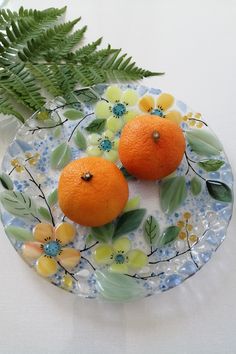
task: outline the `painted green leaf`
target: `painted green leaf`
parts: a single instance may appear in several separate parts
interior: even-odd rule
[[[92,227],[91,229],[91,233],[95,240],[106,243],[107,242],[111,240],[113,236],[114,232],[114,225],[113,223],[109,223],[100,227]]]
[[[10,177],[10,176],[3,172],[3,173],[0,174],[0,182],[4,189],[11,190],[13,190],[14,186],[13,187],[13,183]]]
[[[190,182],[190,188],[193,195],[195,196],[199,194],[201,192],[202,186],[200,179],[196,177],[193,177]]]
[[[96,286],[99,293],[103,298],[110,301],[119,302],[123,302],[131,300],[140,298],[145,296],[145,289],[133,278],[126,275],[114,273],[106,271],[98,271],[98,269],[95,273],[96,282]]]
[[[57,138],[61,135],[61,129],[62,131],[61,126],[59,126],[55,128],[54,133],[54,137]]]
[[[127,180],[131,179],[135,179],[135,177],[130,174],[129,173],[125,168],[125,167],[122,166],[120,169],[120,170],[124,176]]]
[[[162,181],[160,187],[160,200],[162,211],[171,214],[183,203],[187,196],[187,192],[186,181],[184,176],[176,176]]]
[[[50,194],[49,195],[47,199],[48,203],[50,207],[56,204],[58,200],[58,190],[56,189]]]
[[[192,150],[197,154],[205,156],[218,155],[221,150],[222,152],[222,146],[220,142],[216,136],[209,132],[204,130],[196,129],[192,129],[194,130],[188,131],[186,133],[187,140]]]
[[[74,140],[76,144],[81,150],[85,150],[87,148],[87,144],[86,139],[82,133],[78,130],[75,135]]]
[[[62,143],[53,150],[51,154],[51,167],[54,169],[61,169],[67,165],[71,159],[71,150],[69,146],[65,141],[64,143]]]
[[[206,183],[208,191],[212,198],[224,202],[232,202],[233,197],[232,192],[229,186],[222,182],[213,180],[207,180]]]
[[[39,215],[45,220],[49,221],[50,222],[52,221],[51,216],[48,210],[49,209],[47,209],[43,207],[39,207],[38,210]]]
[[[63,113],[64,117],[65,117],[70,120],[75,120],[83,118],[84,114],[83,112],[78,110],[73,109],[69,109],[71,110],[68,110]]]
[[[93,103],[97,102],[100,98],[96,92],[91,88],[87,88],[83,89],[76,90],[75,93],[79,101],[83,103]]]
[[[23,228],[14,226],[7,226],[5,229],[6,234],[10,237],[14,237],[16,240],[21,241],[28,241],[33,240],[33,236],[32,232],[29,231]]]
[[[136,196],[133,198],[129,199],[123,211],[124,212],[125,212],[136,209],[139,206],[140,202],[140,196]]]
[[[224,161],[221,160],[211,159],[210,160],[204,161],[199,162],[198,165],[206,171],[208,172],[212,172],[216,171],[221,168],[224,164]]]
[[[156,219],[156,218],[151,215],[146,219],[146,220],[144,224],[144,235],[145,239],[150,246],[156,246],[160,235],[160,229],[159,224]]]
[[[115,239],[132,231],[138,228],[141,223],[146,212],[146,209],[137,209],[130,211],[126,212],[120,216],[116,225],[113,238]]]
[[[93,133],[100,133],[104,130],[106,122],[106,119],[95,119],[85,128],[88,132]]]
[[[54,119],[48,118],[47,120],[43,121],[43,124],[40,124],[46,127],[55,127],[55,123],[56,125],[59,121],[59,119],[56,119],[56,115]]]
[[[158,245],[160,247],[164,246],[172,242],[177,238],[180,231],[180,228],[176,226],[171,226],[167,228],[166,228],[162,234],[159,240]]]
[[[32,218],[33,216],[37,216],[37,211],[36,206],[33,200],[25,193],[18,192],[12,191],[5,191],[0,194],[0,200],[4,208],[10,213],[16,216],[18,216],[26,218]]]

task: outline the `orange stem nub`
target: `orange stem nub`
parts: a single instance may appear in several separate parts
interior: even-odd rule
[[[85,173],[80,177],[85,181],[90,181],[91,180],[93,176],[90,172],[87,172]]]
[[[154,130],[152,134],[152,137],[155,143],[157,143],[158,139],[159,141],[160,136],[159,132],[156,130]]]

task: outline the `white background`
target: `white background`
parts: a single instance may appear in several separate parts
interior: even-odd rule
[[[235,234],[236,222],[234,217],[228,231],[228,237],[211,261],[200,272],[180,286],[164,294],[129,304],[112,304],[80,299],[53,286],[36,275],[17,255],[1,229],[0,249],[0,353],[27,354],[41,353],[80,354],[141,354],[145,353],[178,354],[236,354],[236,305],[236,239]],[[81,24],[88,24],[87,40],[91,41],[103,36],[105,44],[110,43],[115,47],[121,47],[135,58],[138,64],[149,69],[166,72],[165,76],[144,80],[143,83],[170,92],[196,110],[205,114],[211,126],[223,142],[227,154],[234,169],[236,165],[236,103],[236,0],[230,0],[66,0],[30,0],[26,1],[10,0],[9,6],[14,10],[21,6],[42,8],[52,6],[61,7],[68,4],[67,18],[83,17]]]

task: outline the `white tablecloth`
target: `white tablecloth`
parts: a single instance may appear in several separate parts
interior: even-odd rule
[[[112,304],[80,299],[49,284],[34,273],[19,257],[5,236],[1,225],[0,252],[0,354],[39,354],[43,353],[84,354],[152,354],[156,353],[167,354],[236,354],[236,305],[236,239],[235,234],[236,222],[233,218],[225,241],[211,261],[200,272],[180,286],[166,293],[129,304]],[[230,0],[84,0],[24,0],[10,0],[9,5],[13,10],[21,6],[42,8],[52,6],[68,6],[67,18],[82,16],[81,24],[88,24],[87,40],[92,41],[104,35],[104,45],[110,43],[115,47],[121,47],[133,56],[139,65],[147,68],[166,72],[165,76],[144,80],[143,83],[170,92],[197,110],[205,114],[208,122],[221,139],[233,167],[236,167],[236,106],[235,102],[236,66],[236,0]]]

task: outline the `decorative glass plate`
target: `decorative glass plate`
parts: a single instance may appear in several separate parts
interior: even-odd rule
[[[1,203],[1,216],[5,231],[16,250],[31,267],[53,284],[80,296],[90,298],[101,298],[113,301],[127,301],[165,291],[178,285],[198,271],[212,256],[224,239],[232,211],[233,197],[232,189],[233,179],[231,168],[220,142],[210,129],[201,114],[193,111],[184,103],[167,94],[163,94],[161,90],[133,85],[108,86],[99,84],[91,89],[86,88],[74,92],[74,101],[69,105],[60,98],[51,102],[39,112],[36,112],[18,132],[13,142],[9,147],[2,162],[0,205]],[[64,216],[59,207],[57,199],[57,186],[60,172],[70,161],[87,155],[100,156],[115,162],[127,179],[129,186],[129,200],[122,214],[111,223],[99,228],[89,228],[75,224]],[[117,149],[122,128],[129,120],[144,112],[176,121],[181,126],[186,138],[186,151],[181,164],[176,172],[161,181],[149,182],[135,179],[122,166],[118,159]]]

